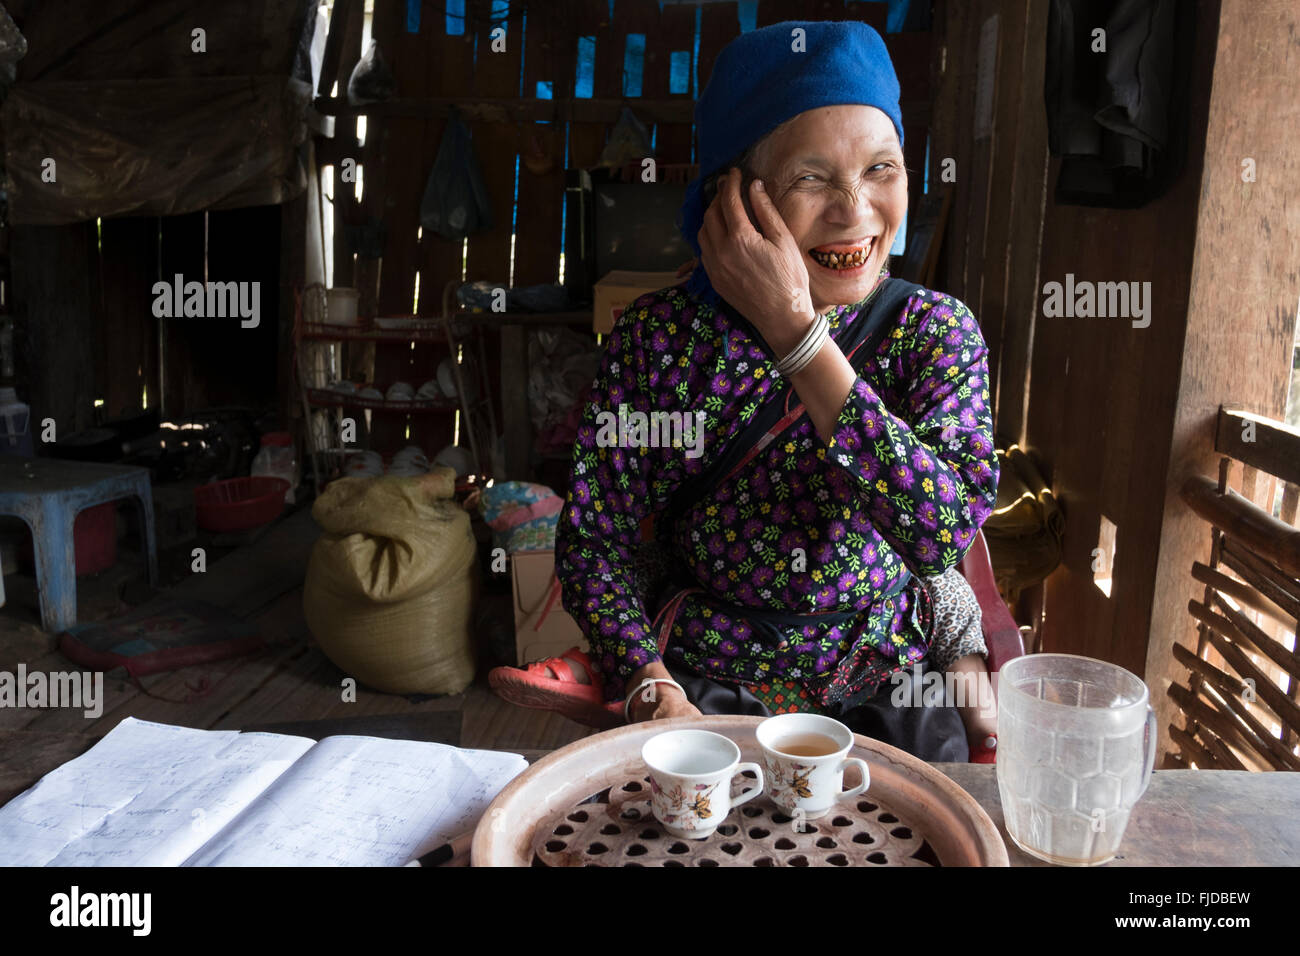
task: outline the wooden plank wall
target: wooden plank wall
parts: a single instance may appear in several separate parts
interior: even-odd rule
[[[1046,122],[1041,96],[1045,51],[1047,0],[1006,0],[976,5],[946,0],[935,2],[932,64],[934,94],[929,175],[932,193],[952,190],[953,199],[935,284],[964,301],[980,323],[990,350],[990,380],[994,387],[995,429],[1002,444],[1021,442],[1030,346],[1038,304],[1039,244],[1047,161]],[[992,16],[998,21],[991,136],[977,140],[975,123],[980,31]],[[944,161],[955,161],[955,183],[943,182]]]
[[[140,409],[146,387],[155,394],[153,400],[157,401],[158,362],[150,285],[146,280],[157,276],[158,220],[148,216],[103,221],[99,282],[102,328],[112,332],[105,335],[104,364],[97,372],[105,386],[103,396],[111,417],[127,409]],[[134,277],[131,282],[123,281],[123,277]]]
[[[695,11],[691,6],[677,5],[663,8],[660,19],[658,49],[652,49],[647,41],[647,75],[654,78],[656,93],[651,95],[647,86],[647,95],[694,100],[688,71],[685,92],[670,94],[671,52],[676,51],[694,51]],[[683,164],[692,162],[695,130],[693,124],[658,124],[656,131],[656,148],[665,163]]]
[[[967,302],[982,325],[985,319],[973,300],[966,276],[969,208],[976,186],[967,173],[973,163],[974,144],[973,125],[975,93],[975,72],[978,38],[977,20],[970,5],[953,0],[936,0],[934,26],[936,48],[934,125],[932,134],[930,179],[933,191],[952,190],[953,199],[936,273],[940,289]],[[947,183],[943,178],[944,169],[952,170],[953,180]]]
[[[1066,518],[1063,566],[1047,580],[1043,649],[1068,651],[1112,661],[1140,675],[1145,673],[1157,556],[1169,542],[1161,537],[1163,486],[1179,389],[1203,162],[1217,4],[1198,4],[1197,41],[1190,78],[1189,148],[1184,172],[1165,195],[1138,209],[1124,210],[1058,205],[1049,198],[1044,218],[1040,282],[1065,281],[1068,273],[1089,281],[1151,281],[1150,326],[1136,329],[1125,319],[1079,318],[1040,319],[1035,330],[1026,427],[1029,454],[1047,465]],[[1116,526],[1110,595],[1094,584],[1093,562],[1103,515]]]
[[[1188,600],[1202,590],[1188,575],[1193,561],[1209,562],[1210,531],[1180,500],[1177,493],[1188,477],[1199,474],[1217,479],[1219,455],[1214,451],[1217,414],[1221,403],[1281,421],[1285,408],[1300,286],[1300,207],[1293,201],[1300,160],[1286,145],[1300,129],[1300,111],[1290,78],[1300,35],[1300,12],[1293,3],[1275,0],[1257,3],[1223,0],[1216,37],[1210,32],[1215,65],[1205,141],[1215,145],[1206,151],[1197,220],[1187,231],[1196,237],[1190,284],[1185,346],[1172,389],[1179,395],[1167,469],[1143,489],[1146,499],[1164,500],[1164,507],[1152,515],[1159,522],[1160,544],[1152,605],[1151,639],[1144,662],[1164,746],[1177,705],[1166,695],[1169,684],[1187,673],[1172,655],[1175,642],[1196,650],[1196,634],[1186,610]],[[1274,482],[1235,466],[1230,486],[1272,512]],[[1255,160],[1256,180],[1244,183],[1242,160]]]
[[[939,0],[935,14],[936,76],[931,181],[936,183],[945,157],[958,163],[952,215],[940,265],[940,287],[964,299],[978,317],[993,354],[996,428],[1001,443],[1020,442],[1040,466],[1063,506],[1066,519],[1064,564],[1046,581],[1043,648],[1111,660],[1148,679],[1158,707],[1170,708],[1163,691],[1176,668],[1169,647],[1192,636],[1185,611],[1191,562],[1206,557],[1209,537],[1177,498],[1177,487],[1193,469],[1213,476],[1213,418],[1219,404],[1233,402],[1276,418],[1281,414],[1297,293],[1295,212],[1283,197],[1295,163],[1267,130],[1296,127],[1293,104],[1278,87],[1295,47],[1295,8],[1280,2],[1260,5],[1263,21],[1251,20],[1245,2],[1224,0],[1222,37],[1219,0],[1195,4],[1195,44],[1188,73],[1190,107],[1187,162],[1167,194],[1133,211],[1060,205],[1051,198],[1059,162],[1047,159],[1043,86],[1047,0],[1008,0],[978,5]],[[1126,319],[1042,317],[1039,312],[1043,283],[1064,280],[1068,272],[1083,281],[1151,281],[1151,324],[1139,330]],[[999,17],[993,135],[976,142],[974,128],[980,29],[993,14]],[[1110,596],[1094,584],[1093,557],[1103,516],[1118,526]],[[1243,156],[1252,156],[1270,174],[1249,187],[1239,181]]]
[[[159,392],[158,321],[152,314],[153,282],[181,272],[187,281],[204,279],[204,214],[106,219],[97,231],[95,219],[39,231],[17,226],[12,232],[15,332],[27,350],[19,356],[19,393],[31,402],[36,418],[54,417],[61,437],[140,408],[146,387],[151,408],[165,398],[168,417],[177,417],[206,406],[229,404],[277,407],[277,380],[283,378],[277,359],[282,304],[280,207],[212,211],[207,220],[208,277],[215,281],[261,282],[261,323],[257,329],[241,329],[237,320],[168,319],[164,396]],[[27,41],[27,54],[18,64],[18,82],[85,82],[166,77],[181,85],[194,76],[287,73],[294,51],[292,35],[275,26],[292,3],[237,0],[205,14],[209,51],[199,58],[190,52],[184,0],[142,5],[126,14],[110,5],[72,0],[58,4],[5,3]],[[145,35],[158,42],[125,42]]]
[[[1047,181],[1047,131],[1042,100],[1029,79],[1045,75],[1047,3],[1031,0],[1008,13],[1021,12],[1024,24],[1019,64],[1013,48],[1003,47],[1007,52],[1000,64],[998,89],[1010,91],[999,96],[995,140],[1002,143],[1009,129],[1018,129],[1006,158],[1012,164],[1010,177],[994,176],[992,209],[1006,211],[993,217],[993,234],[1002,254],[993,257],[988,296],[982,300],[982,307],[1002,317],[994,369],[996,430],[1006,443],[1023,443],[1029,390],[1026,386],[1039,302],[1040,249]],[[1026,82],[1016,83],[1017,70]]]
[[[23,225],[12,227],[13,310],[16,318],[15,345],[19,359],[16,364],[19,392],[30,403],[33,443],[40,446],[42,421],[52,419],[56,427],[55,436],[64,438],[92,424],[92,403],[95,398],[95,326],[92,316],[95,283],[97,279],[95,226],[92,222],[57,226]]]
[[[550,81],[557,106],[573,96],[579,37],[595,37],[593,98],[623,99],[626,37],[635,32],[646,36],[642,98],[692,100],[691,91],[669,94],[671,53],[694,49],[698,7],[687,4],[661,5],[654,0],[581,0],[535,7],[526,23],[516,3],[506,16],[507,51],[491,53],[491,0],[466,0],[466,34],[447,34],[443,4],[424,0],[416,33],[407,31],[405,3],[378,3],[371,28],[395,74],[398,99],[407,104],[438,97],[534,98],[538,81]],[[419,275],[419,313],[437,314],[445,282],[461,280],[461,244],[428,234],[417,240],[420,200],[446,126],[446,118],[405,109],[398,115],[380,110],[369,117],[362,159],[364,186],[362,202],[356,202],[348,185],[335,182],[334,284],[359,288],[363,316],[410,314]],[[516,161],[521,152],[549,156],[552,168],[538,175],[519,162],[513,277],[516,286],[558,281],[566,147],[569,168],[597,165],[613,121],[566,122],[558,118],[541,123],[468,119],[482,176],[492,201],[494,227],[469,237],[465,279],[508,282]],[[886,37],[903,77],[908,166],[921,170],[929,128],[929,43],[927,33]],[[757,8],[757,27],[788,19],[862,19],[885,33],[888,4],[836,0],[761,0]],[[433,374],[446,350],[424,345],[412,351],[382,345],[362,360],[364,373],[382,390],[398,379],[417,387]],[[709,3],[699,9],[698,84],[704,88],[718,52],[740,32],[737,3]],[[362,0],[336,0],[333,17],[347,17],[338,60],[339,96],[361,49]],[[659,123],[653,128],[659,163],[690,163],[694,132],[692,123]],[[354,262],[344,227],[382,221],[387,236],[382,262]],[[355,153],[356,118],[338,117],[333,140],[321,139],[317,154],[323,168]],[[433,452],[451,440],[449,419],[412,417],[410,440]],[[407,421],[376,415],[372,424],[375,446],[400,446]],[[496,374],[499,349],[523,349],[522,335],[489,337],[489,361]],[[577,228],[567,229],[565,254],[571,262],[577,253]],[[912,181],[913,198],[919,198],[923,176]],[[332,76],[317,91],[329,96]]]
[[[260,281],[260,325],[242,329],[238,319],[167,319],[164,396],[159,394],[158,321],[153,314],[153,286],[160,276],[170,283],[177,272],[188,282],[204,280],[204,213],[162,218],[140,217],[104,220],[98,237],[95,222],[13,229],[14,309],[26,347],[19,364],[27,367],[18,384],[21,395],[30,397],[34,420],[54,417],[60,438],[142,408],[146,388],[149,408],[164,398],[167,417],[174,419],[213,405],[276,408],[280,317],[280,210],[277,206],[210,212],[207,225],[208,271],[212,281]]]

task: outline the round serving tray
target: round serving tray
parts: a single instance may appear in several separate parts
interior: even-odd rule
[[[825,815],[798,826],[762,795],[731,811],[716,833],[703,840],[678,840],[663,830],[650,811],[647,772],[639,754],[645,741],[667,730],[697,728],[718,732],[737,742],[744,760],[763,762],[754,733],[762,717],[709,715],[639,723],[586,737],[546,756],[508,784],[489,805],[475,831],[470,852],[472,866],[885,866],[1008,866],[1008,853],[996,827],[978,803],[955,783],[911,754],[859,734],[849,755],[864,758],[871,768],[871,786],[864,795],[842,802]],[[858,782],[855,769],[846,771],[846,786]]]

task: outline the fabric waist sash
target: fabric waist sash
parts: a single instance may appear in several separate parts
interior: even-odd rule
[[[804,627],[814,623],[835,626],[847,623],[865,612],[867,608],[818,612],[798,612],[781,609],[756,608],[739,605],[707,595],[706,590],[697,586],[681,588],[666,602],[654,619],[652,629],[656,633],[659,655],[663,655],[681,604],[692,594],[705,594],[711,607],[736,619],[777,631]],[[898,596],[905,588],[911,576],[901,574],[895,585],[879,599],[884,600]]]

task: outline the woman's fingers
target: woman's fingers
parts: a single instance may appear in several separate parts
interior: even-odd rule
[[[762,181],[756,179],[750,186],[750,202],[763,233],[764,237],[778,246],[784,246],[787,239],[794,240],[782,217],[764,188],[762,188]]]
[[[701,251],[700,260],[714,284],[715,289],[719,289],[716,282],[725,281],[732,267],[730,259],[731,241],[716,220],[706,221],[697,236]]]
[[[718,200],[722,206],[722,212],[729,234],[742,238],[748,233],[755,233],[745,209],[741,194],[742,175],[739,170],[733,167],[719,185]]]
[[[724,203],[723,196],[723,190],[720,184],[719,191],[704,213],[702,227],[712,227],[716,235],[723,238],[728,234],[729,228],[723,210]]]
[[[707,221],[702,225],[697,237],[701,252],[700,261],[711,276],[714,272],[714,246],[711,231]]]
[[[655,720],[671,719],[676,717],[697,716],[702,716],[701,710],[684,698],[673,698],[660,701],[650,719]]]

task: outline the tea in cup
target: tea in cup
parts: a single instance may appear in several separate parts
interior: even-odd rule
[[[763,771],[756,763],[740,761],[741,753],[736,744],[720,734],[701,730],[678,730],[659,734],[644,743],[642,757],[650,772],[652,810],[655,817],[671,835],[684,838],[703,839],[711,835],[726,818],[732,807],[744,804],[763,791]],[[734,776],[747,771],[753,772],[758,778],[734,797],[730,791]]]
[[[839,800],[856,796],[864,792],[870,784],[869,767],[863,759],[847,756],[855,737],[848,727],[831,718],[816,714],[792,713],[768,718],[759,725],[755,735],[763,752],[768,797],[784,811],[793,815],[798,811],[807,820],[825,815]],[[848,790],[843,790],[843,771],[851,765],[859,766],[862,782]]]

